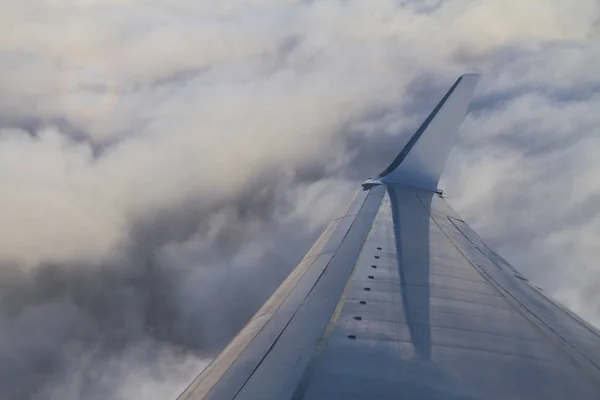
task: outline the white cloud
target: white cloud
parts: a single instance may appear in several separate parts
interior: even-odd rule
[[[100,352],[115,363],[136,364],[127,353],[156,337],[205,357],[237,329],[299,257],[354,184],[348,177],[368,177],[396,151],[388,146],[415,127],[458,73],[476,70],[484,74],[473,111],[444,179],[453,205],[508,258],[590,319],[600,321],[600,309],[582,302],[582,294],[600,280],[594,268],[599,168],[596,163],[600,82],[595,69],[600,62],[600,5],[596,0],[466,1],[323,0],[318,2],[262,0],[197,1],[185,0],[23,1],[4,0],[0,16],[0,218],[8,234],[0,243],[0,271],[7,276],[1,293],[18,308],[27,305],[42,314],[60,298],[71,306],[60,309],[78,334],[52,334],[55,343],[101,341]],[[60,360],[61,347],[44,345],[30,355],[31,365],[44,353],[68,372],[78,360]],[[60,392],[70,382],[51,374],[42,382],[12,385]],[[3,310],[1,319],[18,327],[29,319],[24,313]],[[105,349],[104,337],[125,334],[124,350]],[[157,333],[155,320],[167,315],[173,331]],[[71,397],[90,398],[96,389],[77,386]],[[115,393],[126,393],[131,383],[110,381]],[[182,361],[168,355],[154,363],[164,367]],[[217,316],[206,308],[217,297],[223,311]],[[94,360],[88,368],[101,375],[109,373]],[[267,269],[272,279],[266,284],[256,277]],[[245,301],[226,297],[234,287]],[[94,324],[99,336],[81,334]],[[125,302],[122,310],[114,305],[111,295]],[[0,393],[7,392],[7,379],[0,379]],[[119,319],[136,322],[119,330]],[[32,373],[27,362],[20,376]],[[102,309],[116,315],[102,319]],[[85,302],[79,289],[91,293]],[[19,331],[6,333],[7,343]],[[109,286],[117,295],[101,292]]]

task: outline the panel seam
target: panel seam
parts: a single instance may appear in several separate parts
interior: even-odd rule
[[[546,339],[551,344],[562,353],[575,365],[587,373],[597,385],[600,385],[600,380],[579,362],[563,348],[559,346],[551,339],[549,334],[531,320],[530,315],[534,317],[545,327],[559,338],[573,350],[574,350],[598,370],[600,369],[594,362],[590,360],[568,341],[549,326],[534,313],[516,298],[513,295],[469,258],[450,237],[434,217],[431,212],[426,206],[418,194],[417,197],[425,209],[429,214],[431,219],[459,253],[464,257],[466,261],[474,267],[489,283],[493,287],[500,293],[503,298],[507,299],[509,304],[541,333]],[[516,307],[515,302],[523,308]],[[511,302],[506,295],[509,295],[512,300]],[[464,236],[460,230],[458,231]],[[525,314],[524,310],[528,311]]]

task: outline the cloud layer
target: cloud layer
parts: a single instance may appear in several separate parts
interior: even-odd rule
[[[458,74],[471,70],[484,73],[477,96],[443,180],[453,206],[501,253],[548,291],[595,323],[600,323],[600,274],[594,261],[600,253],[599,163],[600,105],[600,6],[596,0],[559,0],[337,1],[231,0],[225,1],[155,0],[55,1],[5,0],[0,16],[0,224],[5,227],[0,246],[0,350],[10,362],[0,368],[0,397],[43,399],[127,399],[143,390],[148,399],[175,396],[204,364],[234,335],[301,257],[346,196],[359,182],[384,167]]]

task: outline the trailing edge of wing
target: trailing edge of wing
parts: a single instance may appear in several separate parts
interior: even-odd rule
[[[474,91],[480,76],[476,74],[466,74],[459,77],[450,89],[388,167],[373,180],[369,180],[363,185],[366,189],[373,185],[387,182],[392,183],[402,183],[428,190],[436,190],[450,151],[455,141],[460,126],[467,112]]]

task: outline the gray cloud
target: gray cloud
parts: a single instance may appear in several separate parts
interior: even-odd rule
[[[600,323],[596,241],[600,234],[598,173],[600,84],[596,71],[600,58],[600,6],[595,0],[469,1],[323,1],[237,0],[219,1],[23,1],[7,1],[0,17],[0,222],[5,232],[0,244],[0,353],[6,361],[0,371],[0,397],[41,399],[164,398],[175,396],[216,352],[234,335],[300,259],[349,192],[385,166],[459,73],[476,70],[485,74],[443,181],[452,205],[502,254],[554,295],[595,323]]]

